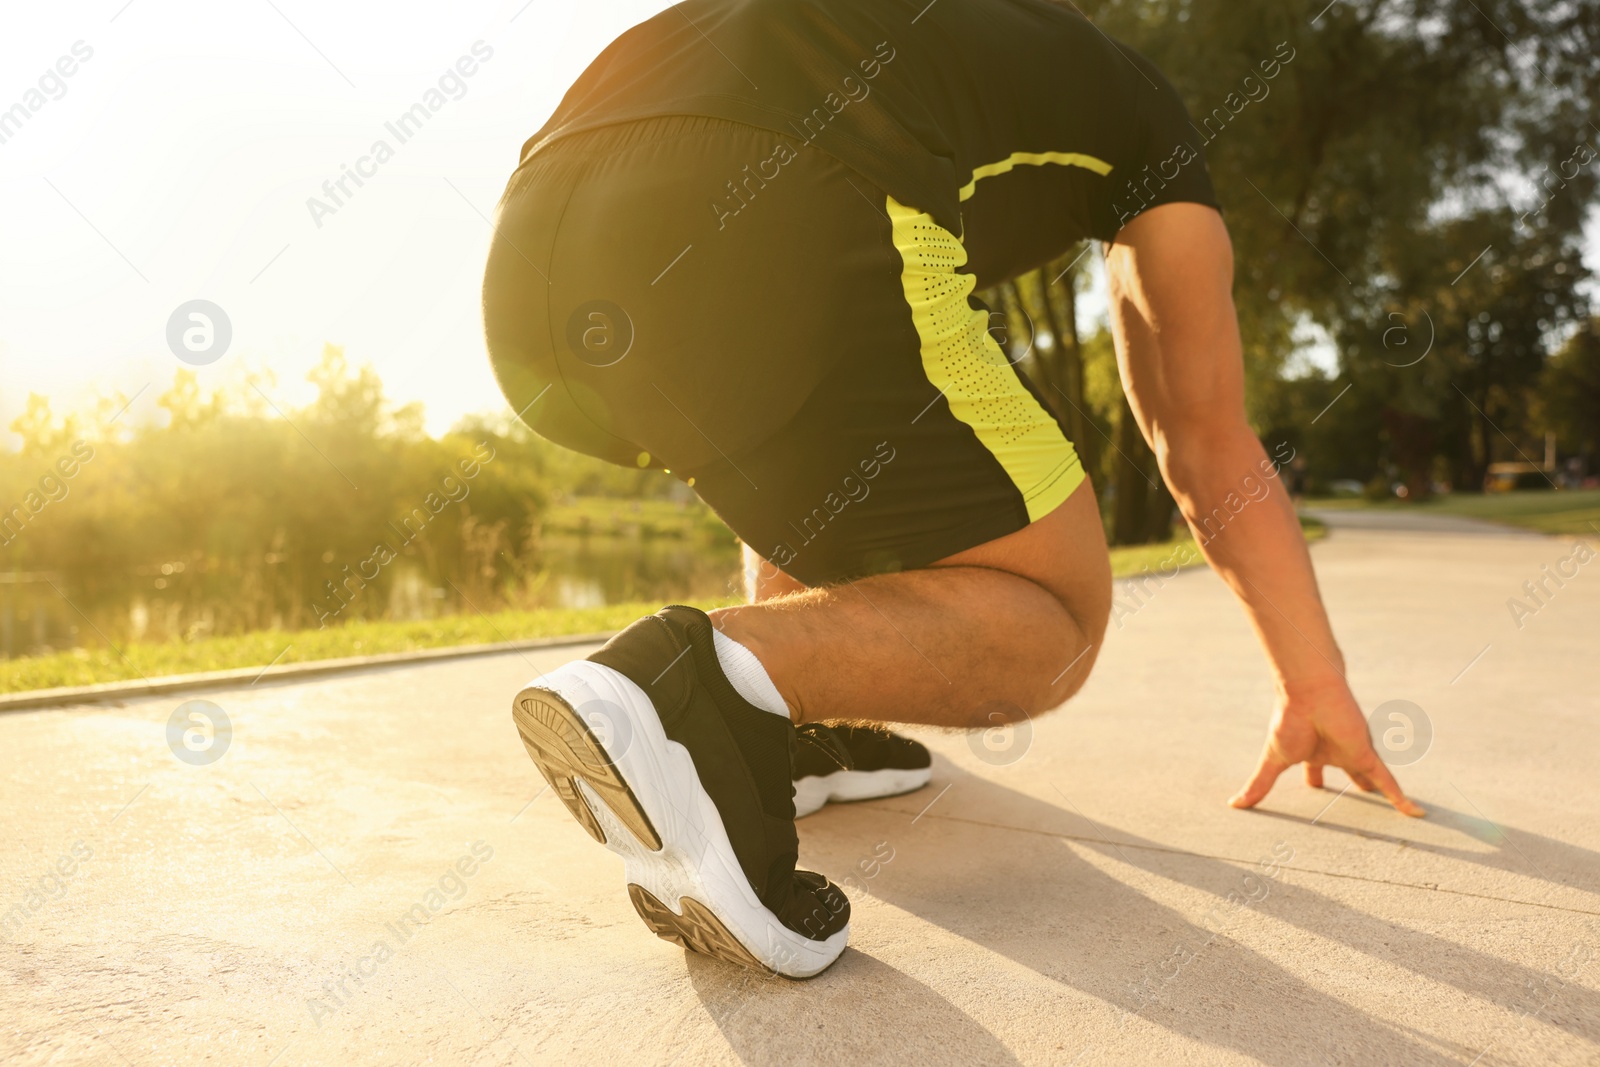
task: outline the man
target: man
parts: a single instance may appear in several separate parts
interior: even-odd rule
[[[635,623],[595,654],[539,677],[514,699],[514,717],[530,755],[576,818],[625,861],[629,898],[658,935],[695,950],[800,978],[828,967],[848,940],[848,900],[822,876],[796,869],[793,785],[797,725],[830,718],[986,728],[1060,706],[1088,677],[1108,620],[1111,578],[1100,516],[1073,449],[1040,396],[1004,357],[972,292],[1048,261],[1087,236],[1106,241],[1112,324],[1131,405],[1188,522],[1229,516],[1204,551],[1238,596],[1275,672],[1279,702],[1257,770],[1232,804],[1255,805],[1285,768],[1301,762],[1313,787],[1331,763],[1408,814],[1421,815],[1374,753],[1319,595],[1297,520],[1245,418],[1230,247],[1195,135],[1177,95],[1153,65],[1048,0],[688,0],[623,34],[587,69],[525,151],[501,204],[483,295],[489,348],[503,391],[535,430],[560,444],[619,463],[666,468],[697,490],[760,559],[757,603],[710,613],[675,606]],[[1269,490],[1236,515],[1222,503],[1251,477]],[[848,767],[850,744],[819,732],[811,740]]]

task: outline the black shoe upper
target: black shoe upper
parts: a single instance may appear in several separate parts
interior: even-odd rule
[[[851,753],[835,730],[822,723],[806,723],[797,727],[797,741],[793,774],[795,781],[808,777],[829,775],[838,771],[857,769]]]
[[[670,606],[629,626],[588,658],[625,675],[647,693],[669,738],[685,746],[692,758],[701,784],[717,809],[740,867],[760,900],[786,927],[813,940],[825,940],[849,921],[849,904],[843,893],[821,876],[795,869],[798,853],[792,778],[796,733],[791,721],[745,702],[725,676],[716,655],[711,621],[702,611],[686,606]]]
[[[812,775],[825,776],[840,770],[876,771],[890,769],[919,769],[931,766],[931,756],[927,748],[920,743],[875,726],[842,724],[808,723],[799,727],[794,776],[797,780]]]

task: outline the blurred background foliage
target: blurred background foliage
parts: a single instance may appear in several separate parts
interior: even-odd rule
[[[348,366],[341,350],[330,346],[310,376],[318,395],[306,408],[281,411],[270,401],[271,383],[255,378],[205,393],[190,370],[181,370],[157,403],[170,414],[166,424],[129,427],[119,419],[127,398],[103,401],[92,415],[58,417],[36,396],[11,428],[23,439],[20,451],[0,454],[0,651],[8,656],[111,641],[183,639],[376,618],[421,619],[449,613],[549,607],[591,607],[655,595],[726,594],[728,576],[738,571],[732,536],[675,481],[656,472],[621,469],[549,445],[506,416],[467,420],[437,440],[423,433],[419,407],[389,405],[373,370]]]
[[[1106,31],[1148,54],[1176,84],[1197,123],[1212,118],[1204,148],[1233,238],[1251,417],[1269,450],[1295,449],[1294,483],[1312,494],[1359,485],[1372,497],[1478,491],[1492,463],[1544,459],[1548,439],[1563,470],[1580,478],[1600,464],[1600,333],[1579,248],[1597,196],[1600,4],[1553,0],[1335,0],[1326,6],[1270,0],[1081,0],[1078,7]],[[0,456],[0,656],[126,640],[157,641],[371,620],[726,595],[738,571],[733,538],[670,477],[609,466],[544,444],[505,415],[467,420],[437,440],[423,434],[419,408],[386,403],[379,378],[330,347],[311,377],[318,396],[304,409],[280,410],[268,375],[207,392],[184,370],[159,399],[167,423],[131,427],[121,420],[129,398],[106,398],[94,412],[62,414],[35,396],[12,426],[22,446]],[[1108,333],[1085,309],[1098,252],[1084,246],[981,295],[996,313],[995,332],[1068,425],[1091,473],[1113,544],[1157,543],[1173,535],[1174,508],[1122,394]],[[426,532],[408,539],[398,524],[421,508]],[[380,542],[395,555],[365,578]]]
[[[1282,441],[1302,460],[1294,478],[1312,493],[1346,481],[1418,502],[1441,488],[1477,492],[1491,463],[1522,460],[1543,466],[1550,434],[1560,463],[1590,474],[1600,461],[1600,321],[1592,320],[1581,249],[1600,174],[1600,5],[1554,0],[1334,0],[1326,6],[1268,0],[1082,0],[1076,6],[1105,31],[1139,49],[1159,65],[1185,98],[1204,150],[1235,246],[1236,287],[1253,421],[1270,452]],[[1165,539],[1175,512],[1121,395],[1105,333],[1080,327],[1074,314],[1096,257],[1076,250],[982,296],[1003,318],[1010,349],[1073,429],[1098,488],[1114,543]],[[1305,359],[1310,343],[1335,356],[1335,369]]]

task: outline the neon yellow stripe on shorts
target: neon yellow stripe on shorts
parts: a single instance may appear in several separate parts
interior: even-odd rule
[[[959,200],[965,201],[974,195],[977,182],[981,179],[1009,172],[1019,165],[1039,165],[1052,164],[1079,167],[1090,170],[1104,178],[1113,169],[1111,164],[1092,156],[1080,153],[1053,152],[1033,153],[1017,152],[998,162],[980,166],[973,171],[972,178],[959,192]]]
[[[1030,521],[1036,521],[1063,503],[1085,478],[1081,463],[1054,419],[1024,385],[987,328],[987,316],[967,303],[976,283],[974,275],[960,272],[968,257],[958,238],[927,214],[900,204],[892,196],[885,198],[894,244],[902,259],[901,283],[920,341],[921,360],[929,381],[944,395],[954,416],[971,427],[980,441],[996,458],[1024,499]]]

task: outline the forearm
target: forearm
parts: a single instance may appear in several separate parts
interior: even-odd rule
[[[1249,427],[1245,412],[1242,349],[1232,298],[1232,252],[1220,215],[1204,206],[1173,202],[1147,210],[1123,228],[1107,253],[1110,318],[1128,399],[1166,480],[1208,561],[1237,594],[1272,666],[1280,696],[1270,735],[1250,781],[1229,803],[1246,808],[1261,802],[1285,768],[1304,762],[1308,784],[1321,788],[1325,765],[1342,767],[1363,790],[1380,790],[1403,813],[1419,817],[1425,812],[1404,794],[1371,745],[1366,720],[1343,678],[1343,658],[1334,639],[1295,512],[1273,464]]]
[[[1243,422],[1190,434],[1187,439],[1158,445],[1163,475],[1208,562],[1237,594],[1272,666],[1279,689],[1285,693],[1312,689],[1342,680],[1344,664],[1323,604],[1298,519],[1272,459]]]

